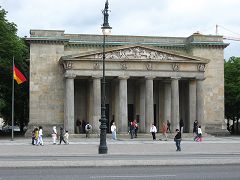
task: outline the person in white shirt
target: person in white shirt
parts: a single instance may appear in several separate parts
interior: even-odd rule
[[[197,134],[195,138],[194,137],[194,141],[198,141],[196,142],[202,141],[202,133],[201,126],[199,125],[197,130]]]
[[[39,145],[39,144],[43,146],[43,140],[42,135],[43,137],[43,131],[42,126],[39,126],[39,133],[37,145]]]
[[[66,144],[69,144],[69,134],[67,130],[66,129],[64,136],[64,138],[66,142]]]
[[[156,140],[156,134],[157,130],[155,125],[153,123],[152,126],[150,128],[150,133],[152,133],[153,140]]]
[[[116,140],[116,126],[114,122],[113,122],[111,126],[112,138],[114,140]]]
[[[57,131],[56,126],[53,126],[52,137],[53,142],[54,146],[56,143],[57,135]]]
[[[87,122],[86,127],[85,125],[86,138],[90,138],[90,131],[92,130],[92,126]]]

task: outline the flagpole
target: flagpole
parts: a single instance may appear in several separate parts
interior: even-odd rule
[[[15,140],[14,139],[14,57],[13,57],[12,72],[12,137],[11,141]]]

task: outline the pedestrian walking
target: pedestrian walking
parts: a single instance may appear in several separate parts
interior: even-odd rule
[[[167,132],[171,133],[171,124],[169,120],[167,120]]]
[[[86,125],[86,121],[84,119],[82,122],[82,133],[84,133],[85,135],[86,131],[85,129]]]
[[[112,122],[111,129],[112,135],[112,139],[115,140],[116,140],[116,126],[114,122]]]
[[[89,123],[88,121],[85,127],[86,137],[86,138],[90,138],[90,133],[92,129],[92,127]]]
[[[39,126],[39,132],[37,145],[41,144],[39,145],[43,146],[43,130],[42,126]]]
[[[53,126],[52,135],[53,144],[55,145],[56,144],[57,136],[57,131],[56,126]]]
[[[167,123],[164,121],[162,125],[162,132],[163,136],[165,139],[166,142],[167,140],[167,132],[168,126],[167,128]],[[160,140],[162,140],[161,138]]]
[[[36,126],[35,131],[35,136],[34,134],[35,138],[34,141],[34,145],[37,145],[38,144],[39,130]]]
[[[64,131],[63,127],[60,127],[60,132],[59,136],[60,138],[59,145],[61,145],[62,141],[66,144],[66,141],[64,139]]]
[[[193,134],[196,135],[197,135],[198,125],[198,121],[196,119],[193,124]]]
[[[66,129],[64,136],[64,138],[66,142],[66,144],[69,144],[69,134],[67,130]]]
[[[181,137],[182,139],[181,135],[181,131],[180,133],[179,129],[176,129],[175,133],[176,132],[174,139],[174,140],[176,144],[176,149],[177,147],[176,151],[181,151]]]
[[[36,130],[35,126],[34,129],[32,131],[32,145],[35,145],[35,128]]]
[[[77,118],[76,125],[76,133],[79,134],[81,133],[81,121],[78,119]]]
[[[153,124],[152,125],[150,128],[150,132],[152,135],[153,140],[156,140],[156,136],[157,130],[156,126]]]
[[[199,142],[203,141],[202,140],[202,132],[201,127],[199,124],[197,131],[196,138],[195,136],[194,141]]]
[[[134,130],[134,137],[137,138],[138,128],[138,124],[136,118],[133,122]]]
[[[134,123],[132,122],[134,121],[130,122],[130,129],[129,132],[132,140],[134,138],[135,130]]]

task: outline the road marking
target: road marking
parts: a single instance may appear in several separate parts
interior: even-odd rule
[[[108,175],[110,176],[92,176],[89,178],[94,179],[98,179],[113,178],[126,178],[124,179],[129,178],[151,178],[166,177],[176,177],[176,175],[144,175],[130,176],[114,176]]]

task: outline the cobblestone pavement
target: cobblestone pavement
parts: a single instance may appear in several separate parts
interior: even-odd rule
[[[95,137],[87,139],[86,138],[74,137],[70,138],[70,145],[53,145],[50,138],[44,138],[44,146],[35,146],[31,145],[31,139],[27,138],[16,137],[13,142],[8,138],[0,139],[0,167],[19,167],[40,166],[111,166],[143,165],[182,165],[217,164],[240,164],[240,137],[235,136],[219,137],[210,136],[204,137],[203,142],[194,142],[193,137],[187,136],[189,137],[184,137],[182,143],[182,152],[176,152],[175,144],[172,138],[167,141],[163,141],[159,140],[153,141],[150,136],[133,139],[130,139],[126,136],[114,141],[107,137],[108,154],[104,155],[98,155],[99,138]],[[56,160],[59,163],[55,163]]]

